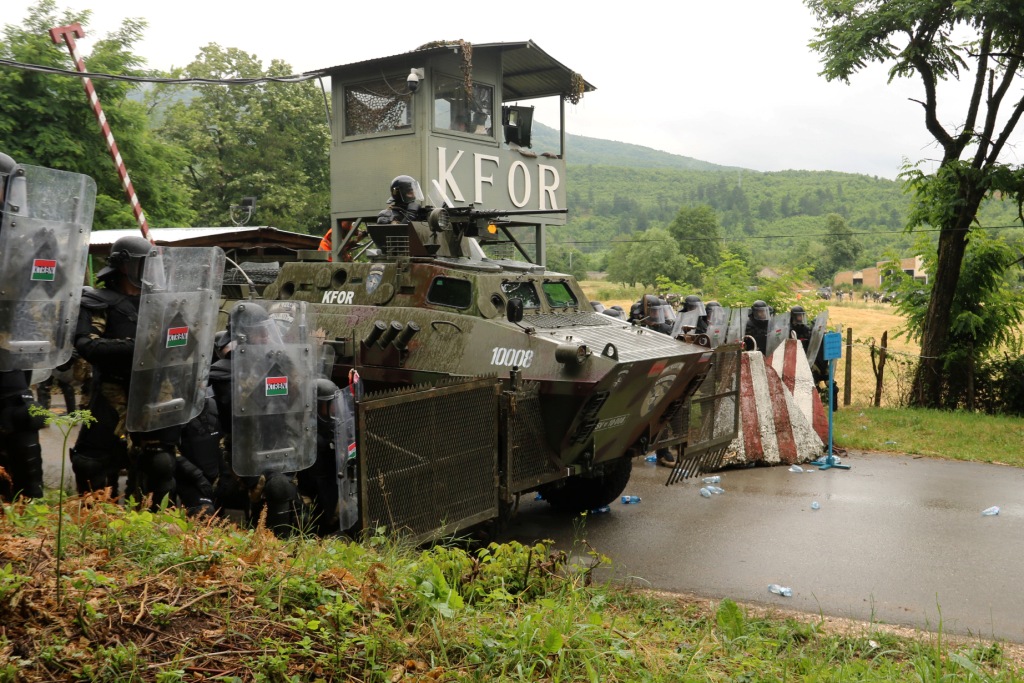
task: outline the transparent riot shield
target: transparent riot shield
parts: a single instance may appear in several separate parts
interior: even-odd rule
[[[823,337],[827,330],[828,316],[828,312],[826,309],[814,319],[811,329],[811,334],[807,349],[807,358],[809,363],[813,364],[817,357],[819,349],[822,343]]]
[[[95,181],[85,175],[31,166],[17,166],[10,177],[0,225],[0,370],[29,370],[53,368],[70,359],[84,278],[96,193]]]
[[[712,307],[708,313],[708,332],[711,348],[713,349],[724,343],[726,339],[731,312],[729,308],[721,307]]]
[[[176,247],[172,248],[155,248],[147,258],[144,269],[126,425],[128,431],[145,432],[186,423],[200,413],[205,403],[205,390],[213,355],[225,255],[219,247],[199,248]]]
[[[313,311],[305,302],[281,302],[253,301],[244,302],[233,309],[230,324],[237,345],[232,352],[232,466],[238,475],[249,476],[306,469],[316,461],[316,384],[318,355],[312,334],[315,327]]]
[[[749,312],[749,308],[736,308],[730,310],[730,316],[726,336],[726,343],[738,342],[742,342],[745,325]]]
[[[790,314],[788,310],[782,313],[778,313],[773,316],[769,322],[766,347],[764,354],[767,358],[789,337],[790,327]]]
[[[690,334],[694,334],[699,320],[700,313],[697,311],[689,311],[684,313],[679,313],[676,317],[671,335],[676,338],[682,335]]]

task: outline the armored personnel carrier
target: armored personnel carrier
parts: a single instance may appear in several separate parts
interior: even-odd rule
[[[356,370],[368,392],[357,405],[357,473],[351,491],[358,497],[359,527],[402,529],[422,540],[506,516],[523,493],[536,491],[557,508],[574,511],[596,509],[614,500],[626,487],[634,458],[658,447],[675,446],[680,456],[670,480],[696,472],[704,460],[717,457],[735,434],[737,348],[722,347],[714,351],[596,313],[575,278],[543,267],[545,228],[565,223],[565,132],[558,150],[531,152],[532,109],[517,102],[552,96],[563,109],[594,87],[529,42],[469,46],[462,42],[432,44],[411,52],[331,69],[334,108],[332,158],[332,252],[302,253],[298,261],[284,264],[275,282],[262,291],[264,299],[307,301],[315,312],[319,336],[334,350],[333,379],[344,388]],[[404,174],[421,179],[433,200],[413,203],[378,223],[393,178]]]

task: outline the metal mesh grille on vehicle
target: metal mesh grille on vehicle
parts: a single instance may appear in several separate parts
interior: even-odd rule
[[[685,416],[688,436],[686,448],[669,477],[668,484],[720,467],[726,450],[738,432],[739,416],[739,370],[741,347],[737,344],[717,347],[712,357],[710,370],[690,401]]]
[[[517,493],[562,476],[562,470],[553,464],[556,459],[547,442],[544,431],[539,398],[539,387],[537,383],[527,382],[518,391],[505,391],[502,396],[503,424],[507,426],[505,445],[505,463],[506,488],[510,494]]]
[[[358,452],[364,475],[361,482],[361,502],[363,528],[373,529],[383,526],[392,531],[408,534],[418,542],[453,533],[468,526],[497,516],[498,431],[500,382],[495,378],[484,378],[437,387],[421,387],[369,396],[358,404]]]

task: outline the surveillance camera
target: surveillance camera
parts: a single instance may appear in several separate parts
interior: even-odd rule
[[[423,69],[414,69],[410,69],[410,73],[407,78],[407,86],[410,92],[414,93],[418,91],[421,79],[424,77]]]

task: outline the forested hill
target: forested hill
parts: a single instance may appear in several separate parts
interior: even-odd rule
[[[568,134],[566,134],[567,162],[570,166],[583,165],[621,166],[635,168],[669,168],[685,170],[711,171],[736,169],[732,167],[723,166],[634,144]],[[546,151],[557,151],[559,147],[558,131],[535,121],[533,125],[533,140],[532,149],[539,152]]]
[[[705,203],[715,209],[721,226],[724,246],[747,257],[753,264],[770,266],[809,265],[822,261],[836,238],[826,233],[826,217],[831,214],[842,216],[851,235],[842,238],[857,241],[857,267],[869,266],[895,255],[912,256],[916,236],[903,232],[910,204],[901,182],[866,175],[826,171],[798,171],[764,172],[721,166],[632,144],[567,135],[567,196],[570,220],[565,228],[549,233],[549,239],[589,254],[604,252],[613,238],[640,232],[653,227],[668,227],[681,208]],[[1015,207],[995,205],[982,209],[982,225],[1018,224]],[[535,122],[534,151],[557,150],[557,132]]]

